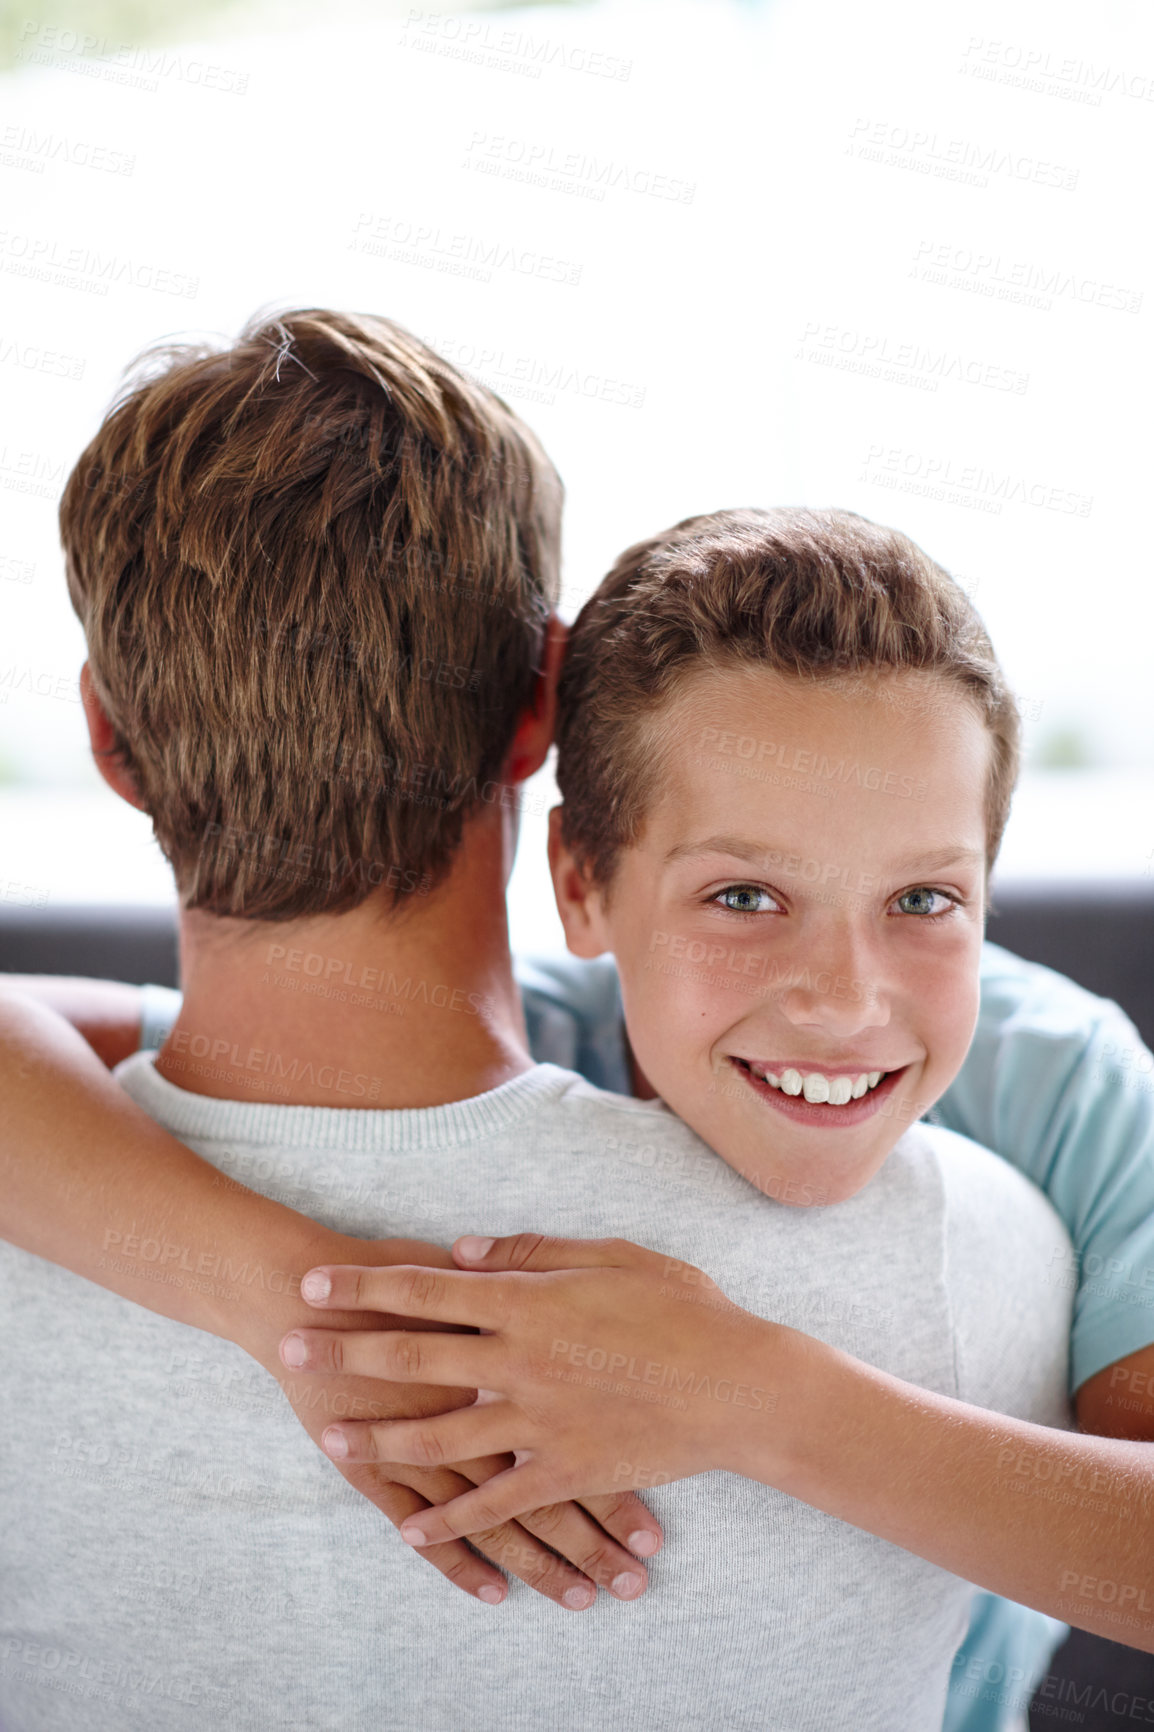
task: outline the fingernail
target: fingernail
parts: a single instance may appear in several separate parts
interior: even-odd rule
[[[587,1587],[575,1585],[564,1592],[563,1597],[563,1603],[571,1609],[584,1609],[592,1603],[595,1591]]]
[[[304,1299],[310,1302],[318,1302],[326,1300],[331,1295],[332,1287],[331,1278],[322,1271],[312,1271],[303,1278],[301,1284],[301,1292]]]
[[[282,1361],[291,1368],[299,1368],[304,1366],[308,1357],[308,1350],[304,1339],[298,1335],[289,1335],[282,1344],[281,1353]]]
[[[488,1252],[494,1244],[494,1239],[474,1236],[465,1236],[457,1242],[457,1249],[466,1260],[472,1261],[481,1260]]]
[[[624,1572],[613,1579],[611,1585],[612,1592],[619,1597],[627,1599],[634,1597],[640,1593],[644,1585],[644,1578],[636,1573]]]
[[[349,1445],[347,1436],[337,1428],[328,1428],[322,1436],[322,1446],[331,1459],[338,1460],[345,1459],[349,1453]]]
[[[628,1536],[629,1549],[640,1556],[652,1556],[659,1548],[659,1538],[649,1530],[640,1530]]]
[[[505,1597],[503,1591],[495,1585],[490,1584],[482,1587],[478,1591],[477,1597],[487,1603],[494,1605],[501,1603]]]
[[[411,1545],[419,1547],[428,1543],[426,1535],[418,1526],[407,1523],[400,1528],[401,1537]]]

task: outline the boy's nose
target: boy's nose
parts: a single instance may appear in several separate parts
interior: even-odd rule
[[[796,1027],[816,1027],[837,1038],[846,1039],[868,1030],[887,1026],[890,1019],[890,996],[868,945],[854,941],[852,935],[843,932],[835,942],[798,948],[782,972],[773,998],[783,1016]]]
[[[798,1028],[821,1028],[826,1034],[842,1040],[851,1038],[866,1030],[886,1027],[891,1019],[888,996],[863,983],[860,997],[839,996],[835,988],[825,984],[820,978],[816,985],[784,987],[779,1002],[779,1007],[786,1020]]]

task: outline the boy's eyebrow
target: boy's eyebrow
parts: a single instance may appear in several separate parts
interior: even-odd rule
[[[788,850],[771,849],[740,838],[718,835],[695,841],[682,842],[670,849],[663,859],[666,864],[688,857],[712,853],[723,853],[755,865],[765,862],[772,853],[780,860]],[[984,851],[953,844],[949,844],[928,854],[895,866],[893,871],[914,871],[937,872],[953,865],[980,865],[985,863]]]
[[[932,872],[942,870],[951,865],[984,865],[986,858],[985,851],[950,845],[929,855],[921,857],[911,863],[915,869]]]
[[[686,857],[709,853],[724,853],[756,864],[765,860],[767,855],[775,851],[737,838],[718,835],[695,841],[682,842],[670,849],[664,858],[667,864]]]

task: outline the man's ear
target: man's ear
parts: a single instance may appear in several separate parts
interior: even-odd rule
[[[512,784],[526,780],[539,769],[546,759],[555,728],[557,688],[567,639],[567,628],[556,614],[550,613],[532,700],[518,722],[505,765],[504,780]]]
[[[82,665],[79,681],[80,695],[87,722],[90,743],[96,767],[110,788],[135,809],[144,810],[144,805],[131,772],[126,765],[122,749],[114,728],[95,689],[88,661]]]
[[[561,835],[561,806],[550,810],[548,829],[548,858],[554,886],[556,903],[570,953],[585,958],[597,957],[610,948],[602,914],[602,894],[591,882],[585,869],[579,865]]]

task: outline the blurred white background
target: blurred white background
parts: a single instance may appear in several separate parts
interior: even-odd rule
[[[232,335],[259,306],[328,305],[387,313],[486,380],[537,428],[569,487],[564,613],[570,617],[623,545],[690,513],[741,504],[839,504],[903,527],[964,582],[989,628],[1025,712],[1029,759],[1004,849],[1002,875],[1149,877],[1154,869],[1154,702],[1148,670],[1154,613],[1148,546],[1150,344],[1154,270],[1147,206],[1154,114],[1154,16],[1139,0],[917,4],[907,0],[634,5],[606,3],[444,13],[420,7],[188,11],[163,40],[59,11],[4,19],[12,67],[0,77],[0,896],[11,903],[170,899],[169,879],[144,821],[102,791],[88,760],[75,681],[84,646],[65,594],[54,513],[63,482],[136,351],[169,335]],[[541,947],[558,941],[542,860],[548,775],[530,792],[512,903],[515,942]]]

